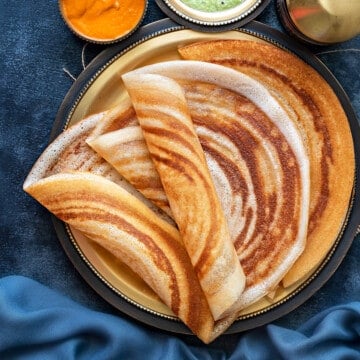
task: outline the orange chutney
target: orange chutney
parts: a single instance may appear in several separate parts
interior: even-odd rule
[[[146,5],[146,0],[60,0],[60,8],[63,16],[71,28],[81,36],[94,40],[106,41],[110,41],[124,36],[133,30],[139,23],[143,17]]]

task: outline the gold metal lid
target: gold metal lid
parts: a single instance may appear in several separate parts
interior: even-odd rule
[[[340,42],[345,41],[359,34],[360,34],[360,1],[356,0],[347,1],[327,0],[277,0],[277,6],[281,21],[288,32],[303,42],[318,45],[327,45]]]

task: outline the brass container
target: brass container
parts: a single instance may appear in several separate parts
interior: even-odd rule
[[[304,42],[317,45],[327,45],[342,42],[360,34],[360,0],[348,0],[344,1],[334,0],[278,0],[277,5],[280,18],[284,26],[291,34]]]

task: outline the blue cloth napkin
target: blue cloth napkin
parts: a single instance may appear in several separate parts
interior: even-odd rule
[[[360,302],[354,302],[333,307],[315,316],[295,331],[273,325],[268,325],[240,335],[237,344],[230,355],[222,350],[188,345],[174,335],[158,334],[154,337],[152,330],[117,316],[91,310],[50,289],[31,279],[21,276],[9,276],[0,279],[0,359],[154,359],[290,359],[360,359]]]

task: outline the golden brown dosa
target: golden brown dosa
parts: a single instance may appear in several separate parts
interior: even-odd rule
[[[178,50],[184,59],[200,60],[223,65],[238,70],[261,82],[278,101],[301,131],[308,148],[310,160],[311,186],[310,213],[308,235],[306,248],[304,252],[283,280],[283,285],[287,287],[300,281],[315,269],[324,258],[336,240],[340,232],[347,214],[353,186],[355,165],[353,143],[349,126],[345,113],[336,95],[326,81],[310,66],[296,56],[273,45],[247,40],[216,40],[196,43],[182,47]]]
[[[118,185],[98,175],[80,172],[61,173],[44,178],[34,183],[30,183],[25,187],[26,191],[57,217],[80,231],[88,237],[105,248],[126,264],[146,282],[185,324],[200,338],[206,343],[212,340],[218,330],[214,330],[214,321],[207,302],[177,229],[161,219],[140,201]],[[220,328],[223,332],[223,323],[219,322]]]
[[[200,143],[195,132],[182,88],[172,79],[160,75],[138,74],[128,73],[122,76],[136,112],[148,148],[166,193],[175,220],[179,228],[184,243],[209,304],[212,313],[215,321],[239,310],[239,301],[245,285],[245,278],[229,233],[228,226],[217,194],[212,181]]]

